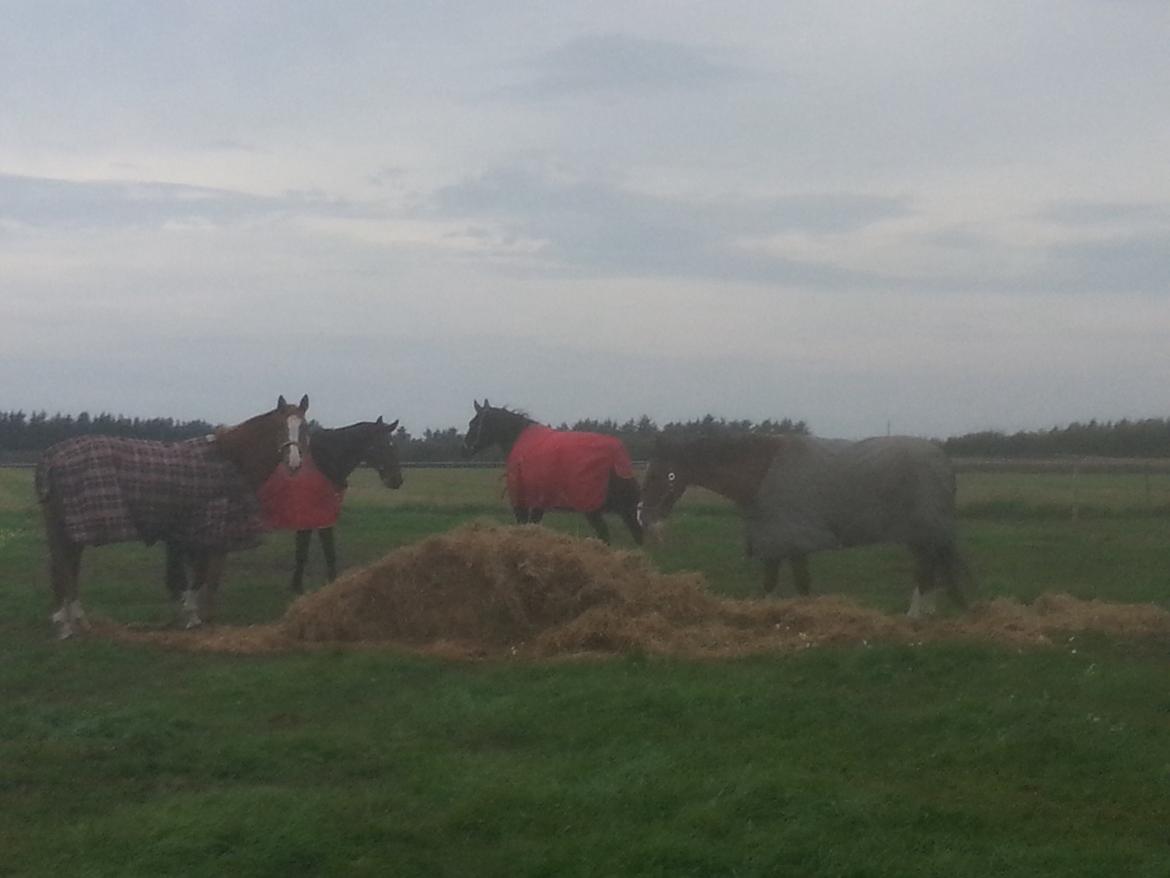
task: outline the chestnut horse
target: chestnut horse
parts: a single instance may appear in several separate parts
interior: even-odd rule
[[[912,617],[934,612],[936,588],[942,584],[955,602],[965,607],[973,582],[957,549],[955,531],[955,478],[945,455],[935,443],[908,437],[880,437],[855,442],[798,436],[766,436],[748,434],[730,437],[706,437],[677,443],[659,437],[646,472],[639,515],[644,525],[653,528],[663,521],[690,484],[701,486],[732,500],[744,515],[748,554],[764,561],[764,594],[774,591],[782,562],[789,561],[798,593],[809,594],[808,554],[821,550],[888,542],[905,544],[917,560],[916,581],[909,612]]]
[[[50,576],[57,606],[52,615],[60,639],[69,637],[87,625],[77,592],[83,547],[138,540],[151,544],[160,539],[177,546],[193,561],[196,582],[179,596],[187,627],[194,627],[211,618],[226,552],[256,545],[261,531],[255,491],[282,461],[291,469],[298,469],[308,446],[305,425],[308,397],[303,397],[299,405],[290,405],[280,396],[276,408],[230,428],[220,428],[212,436],[174,443],[92,436],[71,439],[47,449],[37,467],[36,484],[48,538]]]
[[[493,406],[485,399],[483,406],[474,401],[475,414],[469,423],[463,449],[467,457],[495,444],[505,453],[508,494],[518,523],[539,523],[547,509],[582,511],[599,538],[609,544],[610,534],[602,513],[616,512],[625,523],[637,545],[643,542],[643,529],[637,519],[639,488],[628,453],[618,438],[595,433],[555,430],[537,423],[523,413]]]

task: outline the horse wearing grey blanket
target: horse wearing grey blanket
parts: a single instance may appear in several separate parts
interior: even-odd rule
[[[942,585],[956,602],[965,607],[972,581],[957,548],[955,529],[955,477],[947,459],[936,443],[909,437],[881,437],[856,441],[830,440],[801,436],[742,435],[733,437],[706,437],[686,442],[658,441],[643,484],[642,520],[651,527],[665,518],[690,483],[699,485],[734,500],[744,516],[748,553],[764,563],[764,591],[771,594],[777,584],[780,565],[786,560],[791,564],[797,592],[809,593],[808,555],[818,551],[879,543],[901,543],[909,549],[916,560],[916,584],[909,611],[911,617],[933,612],[936,589]]]

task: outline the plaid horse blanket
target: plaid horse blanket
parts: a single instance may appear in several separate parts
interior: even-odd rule
[[[628,452],[617,438],[595,433],[556,430],[540,425],[533,425],[526,428],[519,436],[507,458],[506,478],[509,497],[513,507],[535,509],[562,509],[591,512],[601,508],[605,502],[611,472],[622,478],[634,478],[634,471]]]
[[[338,520],[345,491],[339,488],[318,469],[310,453],[304,457],[301,467],[294,474],[283,466],[278,466],[256,493],[262,506],[264,526],[271,530],[307,530],[333,527]]]
[[[159,540],[189,546],[230,551],[257,546],[262,529],[257,499],[235,466],[217,452],[214,436],[173,443],[87,435],[61,442],[46,450],[36,469],[36,491],[41,502],[50,506],[59,517],[69,541],[84,545],[99,545],[116,542],[141,540],[149,545]]]

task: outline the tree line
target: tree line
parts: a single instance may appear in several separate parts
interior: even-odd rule
[[[15,412],[0,412],[0,455],[12,459],[33,459],[39,452],[60,441],[81,435],[100,435],[168,441],[178,441],[205,435],[213,431],[214,425],[202,420],[184,421],[167,418],[133,418],[105,413],[93,416],[86,412],[77,415]],[[670,422],[660,426],[647,416],[625,421],[586,419],[560,424],[558,428],[602,433],[620,437],[636,460],[648,457],[656,437],[661,434],[682,438],[697,435],[740,432],[808,434],[806,422],[789,419],[754,421],[717,418],[708,414],[702,418],[684,422]],[[416,436],[401,426],[395,437],[403,462],[434,462],[459,460],[462,455],[463,432],[457,428],[425,429]],[[500,460],[498,450],[490,449],[477,457],[482,460]]]
[[[1150,418],[1135,420],[1073,422],[1066,426],[1042,430],[1007,433],[996,431],[981,431],[947,439],[942,445],[951,456],[1018,458],[1050,458],[1067,456],[1122,457],[1170,457],[1170,418]]]
[[[1170,417],[1135,420],[1075,422],[1063,427],[1019,432],[980,431],[946,439],[941,444],[950,455],[966,457],[1049,458],[1068,456],[1132,457],[1170,457]],[[215,426],[203,420],[182,421],[171,418],[134,418],[102,412],[98,415],[13,411],[0,412],[0,457],[32,460],[43,449],[71,437],[91,434],[170,441],[178,441],[211,433]],[[603,433],[621,438],[635,459],[647,459],[657,436],[664,435],[682,439],[702,435],[742,433],[783,434],[810,434],[806,421],[789,419],[730,420],[709,415],[689,421],[674,421],[659,425],[646,415],[625,421],[586,419],[555,425],[559,428]],[[425,429],[417,436],[402,427],[396,437],[403,462],[431,462],[460,460],[463,434],[459,428]],[[495,449],[480,456],[482,460],[500,459]]]

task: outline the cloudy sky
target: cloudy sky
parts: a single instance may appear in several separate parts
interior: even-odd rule
[[[804,418],[819,435],[924,434],[1044,427],[1076,420],[1170,416],[1170,5],[1161,0],[923,0],[919,2],[578,2],[73,2],[0,2],[0,407],[236,421],[307,391],[316,418],[331,426],[384,414],[412,429],[466,425],[474,397],[521,406],[548,423],[591,418]]]

